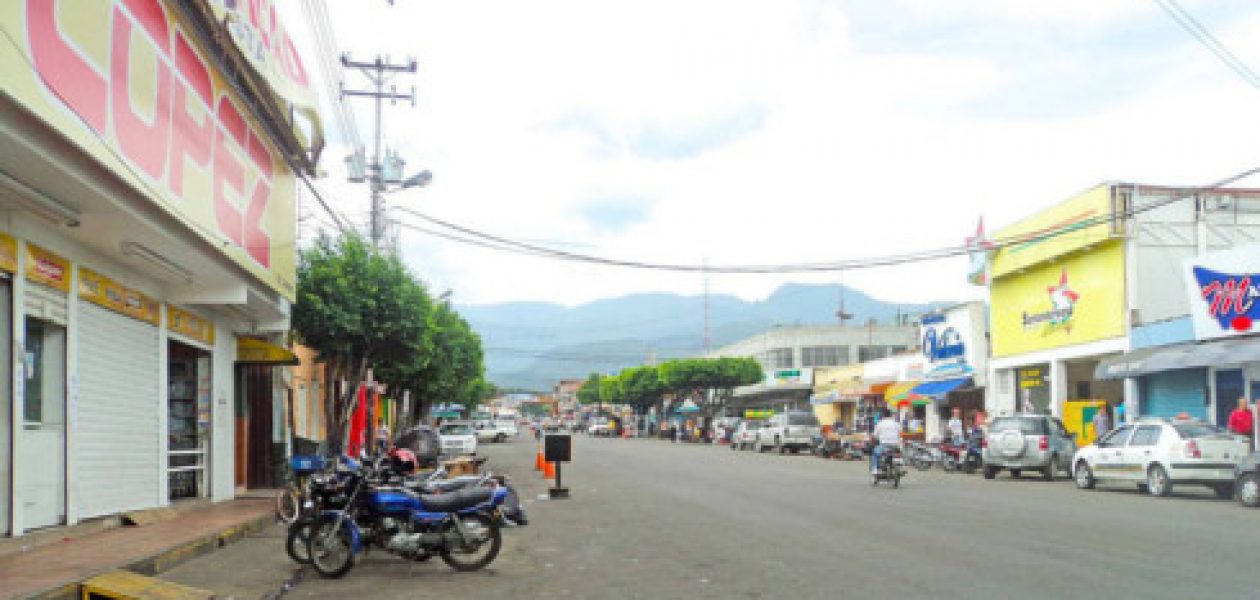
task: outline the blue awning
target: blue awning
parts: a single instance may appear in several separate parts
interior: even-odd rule
[[[910,391],[911,394],[941,398],[950,392],[963,386],[971,384],[973,378],[967,377],[932,381],[923,383],[917,386]]]

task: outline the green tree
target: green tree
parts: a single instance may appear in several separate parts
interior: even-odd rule
[[[624,369],[618,376],[620,382],[622,401],[633,406],[638,413],[646,412],[647,408],[659,401],[665,389],[657,367],[653,366],[641,366]]]
[[[589,375],[587,379],[579,389],[576,395],[580,404],[594,404],[600,402],[599,390],[600,374],[594,372]]]

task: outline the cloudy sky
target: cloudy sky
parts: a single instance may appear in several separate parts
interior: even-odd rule
[[[982,216],[991,230],[1105,180],[1188,185],[1207,183],[1260,163],[1260,90],[1245,82],[1184,31],[1153,1],[1137,0],[863,0],[475,2],[412,0],[326,0],[340,49],[363,59],[379,53],[418,59],[419,74],[398,80],[400,89],[417,88],[417,105],[386,108],[386,140],[409,160],[408,170],[432,169],[432,186],[391,194],[389,202],[475,229],[573,252],[653,262],[751,264],[849,259],[959,244]],[[401,247],[406,261],[437,291],[452,289],[457,303],[541,300],[571,304],[638,291],[701,292],[701,277],[579,265],[506,254],[404,231]],[[964,283],[965,258],[923,264],[825,275],[713,276],[712,290],[756,300],[786,281],[844,282],[887,300],[967,299],[979,293]],[[1244,62],[1260,67],[1260,4],[1181,0],[1187,9]],[[343,214],[366,222],[367,189],[343,184],[345,141],[338,139],[330,117],[324,188]],[[287,21],[306,54],[314,49],[299,3],[287,3]],[[352,100],[363,137],[371,135],[370,104]],[[361,87],[366,81],[350,73],[347,84]]]

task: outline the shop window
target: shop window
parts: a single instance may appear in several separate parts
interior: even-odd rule
[[[776,348],[770,350],[766,353],[765,366],[771,369],[780,369],[791,368],[794,366],[793,361],[793,348]]]
[[[858,351],[858,356],[859,362],[866,362],[886,358],[889,354],[890,347],[882,346],[859,346]]]

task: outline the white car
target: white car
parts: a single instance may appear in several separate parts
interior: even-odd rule
[[[473,426],[477,439],[479,443],[492,442],[499,442],[503,441],[503,437],[495,426],[493,422],[488,420],[473,421]]]
[[[515,419],[509,418],[507,419],[499,419],[494,422],[495,428],[504,438],[498,441],[504,441],[509,437],[518,437],[520,431]]]
[[[1234,467],[1250,452],[1246,439],[1225,432],[1206,422],[1194,420],[1173,420],[1162,418],[1142,418],[1135,424],[1125,425],[1106,434],[1094,444],[1077,450],[1072,463],[1073,476],[1079,489],[1089,489],[1103,481],[1133,482],[1155,496],[1168,496],[1175,484],[1205,485],[1213,490],[1218,497],[1229,498],[1234,494]]]
[[[442,454],[450,456],[469,455],[477,455],[478,440],[471,424],[464,422],[455,422],[441,425],[439,431],[442,447]]]
[[[789,450],[796,453],[811,446],[814,437],[821,435],[819,423],[812,413],[795,411],[776,414],[769,419],[757,432],[757,438],[754,444],[754,449],[759,452],[769,449],[777,449],[781,454]]]
[[[598,419],[591,424],[587,429],[587,433],[592,436],[598,437],[611,435],[611,428],[607,419]]]
[[[757,439],[757,433],[763,423],[757,420],[743,420],[737,426],[732,436],[730,445],[732,450],[746,450],[752,448]]]

